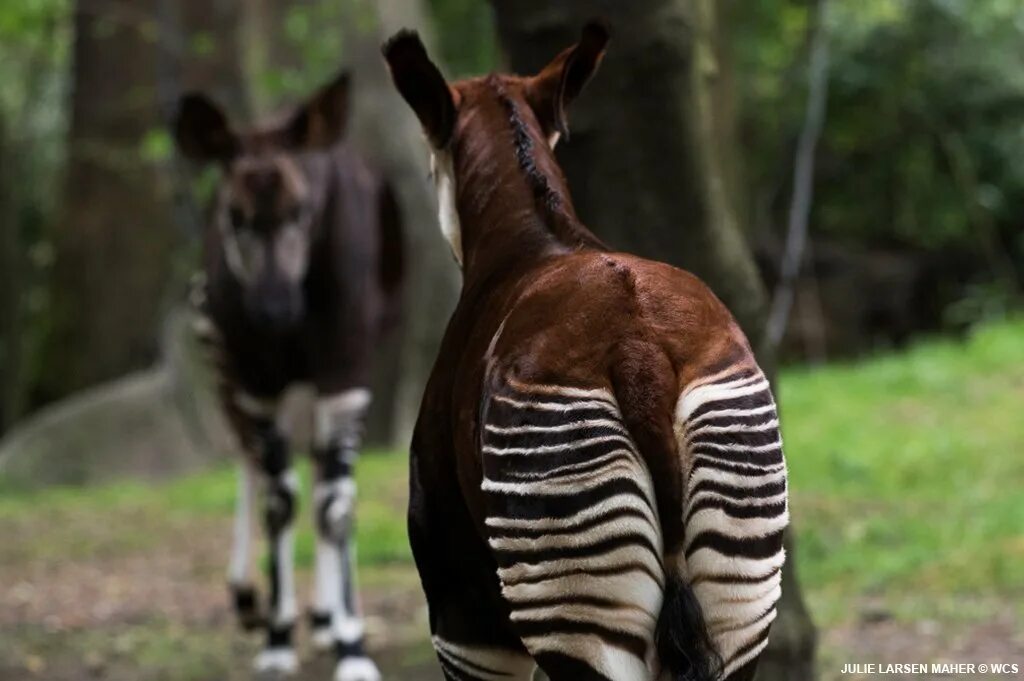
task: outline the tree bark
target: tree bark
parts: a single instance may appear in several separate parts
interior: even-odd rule
[[[20,384],[20,360],[21,340],[20,317],[21,307],[19,297],[22,264],[18,246],[17,224],[11,187],[13,183],[12,157],[8,148],[6,121],[0,116],[0,436],[4,433],[18,412],[18,388]]]
[[[428,153],[419,124],[395,90],[380,55],[381,42],[402,27],[415,28],[429,41],[429,29],[424,3],[410,0],[379,0],[373,4],[373,29],[368,31],[354,30],[360,23],[355,16],[343,23],[348,29],[345,37],[346,51],[357,76],[354,82],[356,110],[350,134],[352,139],[373,158],[396,189],[403,216],[408,267],[406,273],[404,311],[401,334],[395,334],[391,368],[391,405],[383,405],[379,417],[391,417],[389,444],[406,449],[417,416],[424,386],[438,351],[440,341],[458,295],[460,275],[436,222],[436,199],[427,181]],[[365,11],[367,3],[353,0],[350,7],[353,12]]]
[[[103,0],[78,0],[75,6],[71,121],[67,147],[69,152],[58,221],[54,228],[55,262],[50,286],[51,328],[41,352],[40,375],[35,377],[33,401],[38,405],[151,362],[157,355],[158,329],[164,308],[162,303],[175,237],[170,221],[165,185],[159,171],[139,154],[144,136],[162,122],[156,93],[157,51],[168,47],[160,44],[153,0],[113,5]]]
[[[493,0],[498,27],[513,72],[534,73],[559,51],[577,40],[582,23],[594,16],[606,17],[614,34],[602,68],[569,114],[571,138],[558,146],[558,156],[568,178],[576,209],[584,222],[613,247],[683,267],[701,277],[731,309],[757,349],[759,360],[769,377],[775,374],[775,356],[763,344],[768,297],[737,219],[736,205],[742,205],[738,175],[728,173],[734,111],[715,109],[726,101],[717,77],[715,37],[721,30],[713,0],[638,0],[626,3],[609,0],[566,0],[555,4],[541,0]],[[764,681],[783,679],[813,680],[814,631],[797,580],[791,540],[780,611],[758,678]]]

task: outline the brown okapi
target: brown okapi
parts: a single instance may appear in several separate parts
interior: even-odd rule
[[[283,394],[295,384],[311,384],[316,393],[313,452],[315,476],[314,511],[317,532],[315,589],[311,614],[314,644],[322,648],[334,647],[338,656],[337,681],[377,681],[381,675],[363,650],[363,627],[354,578],[352,523],[356,491],[353,472],[369,397],[371,354],[396,306],[402,272],[400,223],[390,189],[342,139],[346,120],[349,78],[344,72],[281,122],[242,132],[235,131],[219,108],[200,93],[183,96],[174,126],[178,147],[190,160],[220,164],[222,173],[204,238],[204,279],[194,295],[199,314],[197,331],[214,359],[221,404],[244,450],[229,580],[237,612],[244,627],[267,629],[266,645],[255,661],[259,671],[290,673],[298,666],[291,635],[297,614],[293,566],[293,522],[297,508],[298,481],[291,465],[288,432],[281,410]],[[251,577],[250,537],[252,508],[259,490],[263,499],[263,519],[269,543],[270,604],[266,616],[261,611]]]
[[[609,35],[603,25],[591,23],[580,40],[533,77],[494,75],[447,84],[414,32],[400,32],[383,46],[395,85],[421,121],[430,144],[442,229],[463,269],[463,288],[428,383],[412,442],[409,517],[410,540],[428,602],[433,643],[447,680],[529,679],[538,665],[552,681],[750,680],[774,619],[783,562],[782,533],[787,523],[786,472],[773,396],[747,341],[728,310],[696,277],[670,266],[611,251],[578,220],[552,147],[567,131],[565,112],[601,62]]]

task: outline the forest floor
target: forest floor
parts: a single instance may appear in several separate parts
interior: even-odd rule
[[[991,325],[962,342],[931,341],[902,352],[844,365],[785,371],[779,389],[793,492],[792,508],[799,541],[796,560],[811,610],[822,631],[819,664],[822,679],[869,678],[839,673],[845,663],[1017,663],[1021,674],[971,678],[1020,678],[1024,671],[1024,322]],[[233,627],[223,585],[234,485],[232,470],[225,468],[156,486],[135,482],[29,492],[0,486],[0,681],[42,680],[51,681],[234,681],[246,679],[258,642]],[[428,681],[440,678],[426,638],[426,613],[408,551],[404,530],[405,460],[399,453],[368,454],[360,464],[360,565],[370,647],[389,680]],[[308,584],[313,543],[307,527],[297,541],[301,586]],[[330,661],[316,658],[303,647],[304,680],[330,679]],[[889,673],[891,679],[925,678]]]

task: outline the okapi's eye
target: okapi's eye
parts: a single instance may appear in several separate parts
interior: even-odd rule
[[[245,225],[246,221],[244,211],[239,207],[235,205],[229,206],[229,217],[231,224],[234,229],[239,229]]]

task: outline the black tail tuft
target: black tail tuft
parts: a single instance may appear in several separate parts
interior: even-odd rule
[[[712,641],[706,625],[701,607],[692,589],[677,578],[668,576],[663,603],[656,631],[656,644],[663,669],[671,672],[673,681],[718,681],[721,677],[723,662]]]

